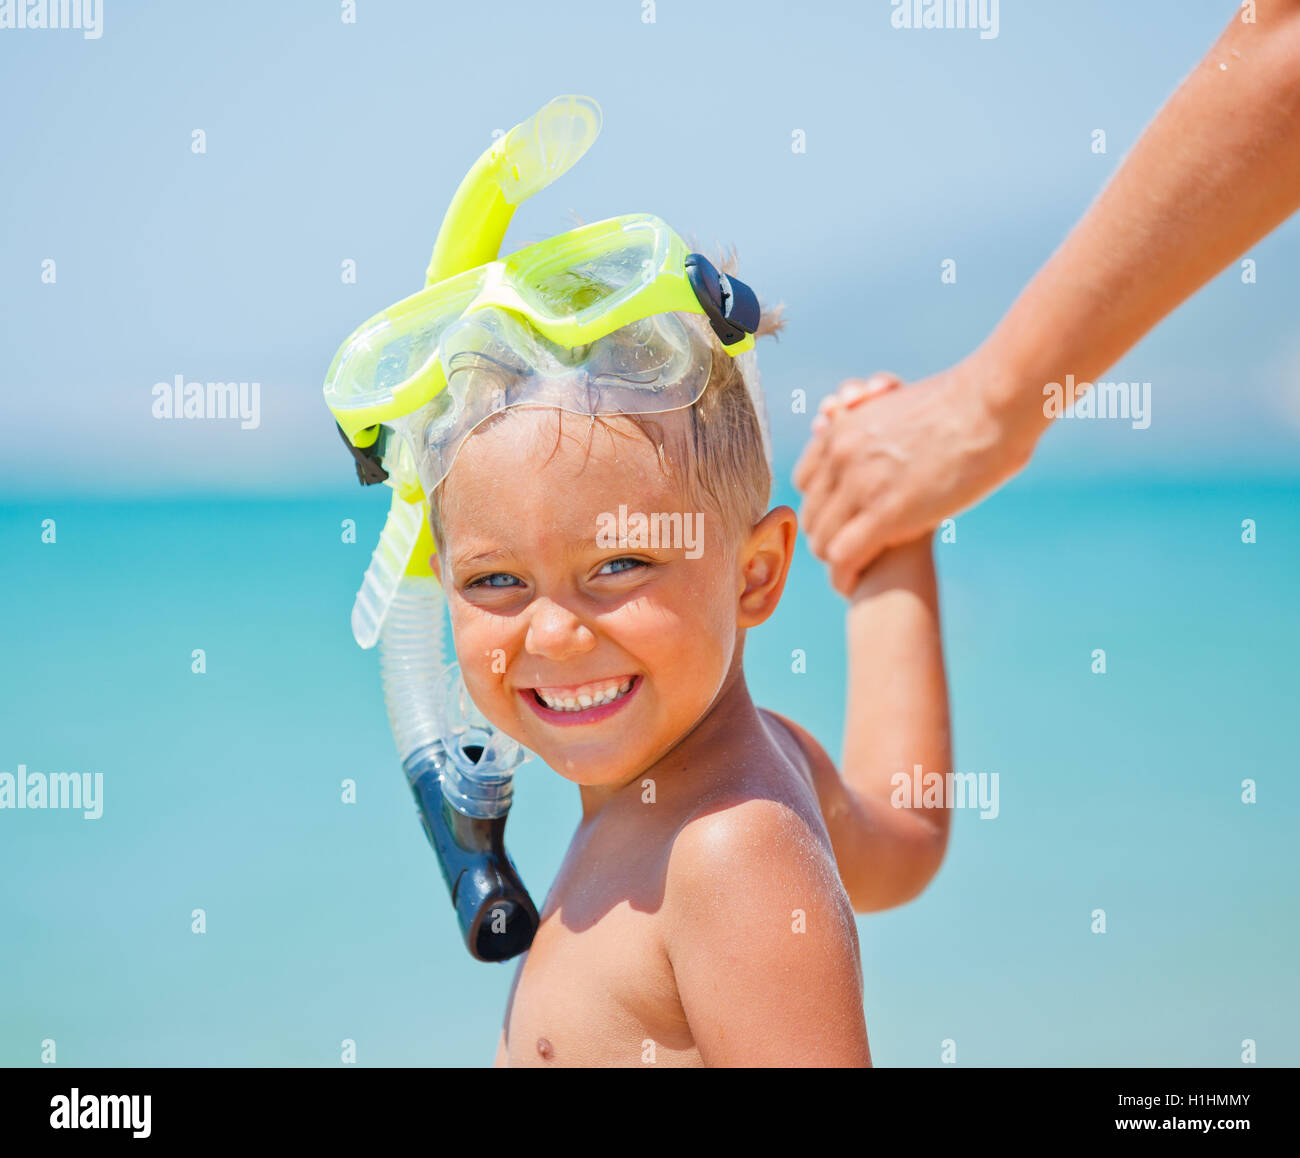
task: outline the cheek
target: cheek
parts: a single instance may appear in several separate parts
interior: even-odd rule
[[[734,561],[729,558],[711,562],[702,559],[691,563],[684,576],[685,588],[682,602],[692,623],[716,637],[733,641],[737,625],[737,596]]]
[[[687,571],[668,588],[656,592],[654,597],[624,605],[609,626],[611,633],[651,668],[679,679],[684,687],[720,677],[729,666],[735,646],[736,622],[735,600],[725,574],[719,574],[716,568],[701,568],[697,571]]]
[[[498,619],[453,597],[449,597],[449,613],[452,635],[454,658],[460,665],[465,685],[476,705],[492,720],[494,702],[500,704],[503,694],[503,673],[508,663],[509,652],[506,645],[505,630]]]
[[[693,619],[690,638],[701,663],[710,662],[713,669],[712,676],[720,683],[732,663],[737,641],[737,596],[731,571],[726,568],[712,568],[699,585],[700,594],[691,604]]]

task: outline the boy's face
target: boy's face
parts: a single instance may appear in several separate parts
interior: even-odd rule
[[[439,559],[459,662],[471,697],[489,721],[531,750],[563,776],[581,785],[622,785],[650,766],[703,716],[723,686],[738,647],[738,609],[746,583],[741,555],[712,513],[685,509],[678,483],[667,476],[650,441],[628,420],[612,420],[608,427],[553,410],[516,408],[477,432],[465,442],[443,488],[443,549]],[[674,515],[670,525],[683,528],[657,547],[638,544],[637,516]],[[690,421],[686,411],[655,416],[663,426]]]

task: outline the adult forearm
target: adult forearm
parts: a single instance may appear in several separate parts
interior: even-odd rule
[[[1107,369],[1163,317],[1300,206],[1300,0],[1258,0],[1255,23],[1244,23],[1239,15],[1153,121],[1089,211],[1021,295],[976,357],[990,367],[989,390],[993,404],[1031,427],[1044,425],[1042,386],[1072,374],[1077,382],[1089,381]]]

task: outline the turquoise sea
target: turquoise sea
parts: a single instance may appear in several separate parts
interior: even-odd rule
[[[0,1065],[37,1065],[45,1038],[67,1065],[333,1065],[350,1038],[362,1065],[490,1064],[513,968],[469,959],[391,748],[374,656],[352,643],[347,613],[386,504],[373,493],[344,491],[320,502],[39,502],[4,507],[0,527],[6,617],[0,683],[0,771],[103,773],[103,817],[58,810],[0,811]],[[959,811],[946,864],[921,898],[895,911],[860,918],[868,1028],[877,1065],[934,1065],[947,1038],[964,1065],[1235,1065],[1248,1037],[1265,1065],[1300,1064],[1294,987],[1297,781],[1293,726],[1300,619],[1293,605],[1300,562],[1300,478],[1180,481],[1130,478],[1103,485],[1033,484],[1027,477],[957,521],[957,542],[937,545],[959,771],[999,773],[1001,811],[995,820]],[[779,614],[750,638],[747,669],[757,700],[801,719],[834,750],[843,725],[843,605],[802,549]],[[509,845],[530,890],[543,896],[578,817],[577,791],[534,761],[520,770]],[[358,544],[340,542],[343,519],[358,520]],[[1241,519],[1256,520],[1257,543],[1241,543]],[[792,649],[807,652],[807,674],[791,673]],[[340,803],[343,779],[356,779],[356,804]],[[1241,803],[1243,779],[1257,782],[1257,804]],[[1106,934],[1091,933],[1093,910],[1106,910]],[[205,910],[206,934],[191,932],[193,909]],[[206,651],[206,674],[191,673],[195,648]],[[1106,650],[1106,674],[1092,674],[1095,648]],[[41,542],[45,519],[55,519],[56,543]]]

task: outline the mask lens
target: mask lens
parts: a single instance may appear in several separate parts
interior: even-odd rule
[[[444,331],[463,312],[481,283],[482,270],[475,270],[399,302],[360,326],[337,353],[327,378],[324,395],[333,410],[357,409],[392,403],[397,390],[412,379],[428,371],[438,351],[439,342]]]
[[[669,315],[657,315],[630,324],[593,343],[588,349],[585,360],[588,374],[596,388],[643,388],[658,393],[676,386],[688,371],[690,362],[696,351],[678,319]]]
[[[444,480],[466,438],[489,417],[513,406],[552,408],[589,416],[660,413],[690,406],[704,392],[712,366],[712,345],[692,316],[664,313],[639,320],[585,346],[570,349],[553,344],[518,317],[496,307],[475,311],[446,329],[438,353],[448,386],[419,410],[397,422],[415,452],[418,472],[427,495]]]

